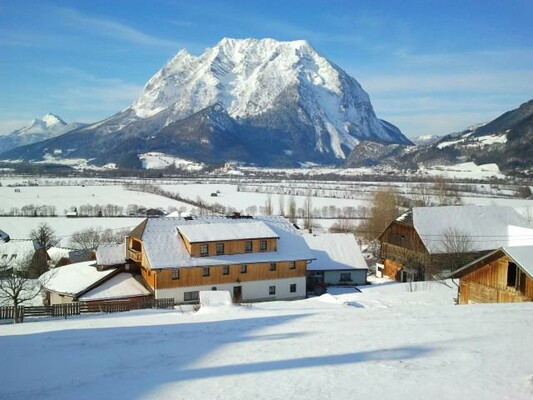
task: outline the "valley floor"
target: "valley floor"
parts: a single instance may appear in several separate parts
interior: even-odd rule
[[[5,399],[345,399],[530,399],[533,395],[533,366],[531,333],[533,329],[533,303],[454,306],[453,301],[456,291],[438,283],[418,283],[410,290],[406,284],[383,283],[361,288],[362,294],[352,289],[333,289],[329,295],[299,301],[263,303],[237,307],[204,308],[197,312],[176,309],[171,311],[154,310],[105,315],[82,316],[66,320],[47,320],[0,326],[1,381],[0,398]]]

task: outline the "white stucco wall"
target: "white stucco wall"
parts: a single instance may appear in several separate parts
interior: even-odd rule
[[[187,287],[168,289],[159,289],[155,291],[155,299],[166,298],[174,298],[177,303],[184,303],[184,292],[211,290],[214,286],[218,290],[227,290],[233,297],[233,288],[237,286],[242,286],[242,302],[285,300],[304,298],[306,294],[306,281],[305,277],[273,280],[268,280],[223,284]],[[276,295],[269,295],[269,286],[276,286]],[[290,284],[296,284],[296,292],[290,293]]]

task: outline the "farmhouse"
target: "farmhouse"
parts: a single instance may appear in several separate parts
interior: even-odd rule
[[[304,234],[303,236],[307,244],[310,248],[315,259],[307,267],[307,283],[310,290],[319,285],[362,285],[366,284],[368,268],[353,234],[343,233],[328,233],[326,234]]]
[[[283,217],[235,217],[200,217],[147,219],[135,228],[126,239],[127,249],[127,258],[137,265],[156,298],[174,298],[177,303],[198,302],[200,290],[225,290],[231,293],[235,301],[256,301],[305,298],[306,266],[313,256],[301,234]]]
[[[39,278],[45,291],[45,304],[62,304],[80,301],[89,302],[141,299],[151,297],[151,292],[146,288],[129,272],[124,272],[119,268],[112,268],[104,269],[98,268],[94,260],[66,265],[50,270]]]
[[[37,243],[31,240],[22,240],[12,239],[6,242],[0,241],[0,266],[2,269],[2,273],[9,272],[12,268],[19,269],[23,266],[31,268],[28,272],[30,277],[39,277],[39,271],[46,270],[49,257],[45,249],[40,247]]]
[[[480,258],[452,273],[450,278],[460,278],[458,298],[460,304],[477,303],[492,303],[533,301],[533,246],[522,246],[518,247],[502,247]]]
[[[426,279],[430,275],[438,274],[444,271],[452,271],[485,254],[500,247],[533,244],[533,230],[526,220],[511,207],[495,206],[449,206],[445,207],[416,207],[400,216],[388,226],[379,238],[381,245],[380,263],[384,266],[383,274],[400,281]]]

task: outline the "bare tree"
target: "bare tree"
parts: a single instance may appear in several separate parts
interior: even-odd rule
[[[0,265],[0,302],[4,304],[9,304],[14,307],[13,322],[16,323],[21,322],[21,317],[19,314],[19,306],[36,298],[40,293],[42,283],[37,279],[31,277],[31,272],[33,261],[33,255],[29,254],[19,259]]]
[[[265,204],[264,210],[266,215],[272,215],[273,213],[272,197],[271,194],[268,194],[266,199]]]
[[[56,236],[55,231],[46,223],[41,223],[37,228],[31,231],[30,235],[30,239],[34,241],[38,246],[46,250],[48,250],[56,245],[60,242],[60,238]]]
[[[311,230],[313,226],[312,203],[312,198],[309,192],[304,201],[303,213],[304,223],[304,229],[306,229]]]
[[[358,233],[363,237],[369,241],[376,239],[394,219],[398,217],[399,211],[397,194],[393,188],[384,188],[383,190],[377,191],[374,195],[372,202],[372,207],[369,213],[368,219],[359,225],[358,229]]]
[[[413,199],[416,206],[421,207],[426,207],[431,205],[431,189],[429,185],[424,183],[420,183],[413,186],[412,192],[413,194]]]
[[[450,184],[448,180],[441,176],[437,176],[434,180],[433,187],[434,192],[439,206],[457,205],[461,204],[461,200],[457,186]]]
[[[336,233],[353,233],[356,229],[354,223],[349,220],[345,219],[339,219],[338,221],[331,225],[330,229],[329,227],[329,232]]]
[[[70,241],[70,246],[75,249],[82,251],[86,257],[90,258],[92,254],[101,244],[122,243],[127,234],[127,230],[113,231],[110,229],[103,230],[100,228],[88,228],[72,234]]]
[[[478,256],[474,249],[473,241],[470,235],[458,229],[449,228],[442,232],[442,239],[441,246],[442,254],[440,257],[440,269],[444,269],[453,271],[474,260]]]
[[[279,215],[284,216],[285,216],[285,199],[283,194],[282,193],[278,196],[279,214]]]
[[[291,223],[296,223],[297,221],[297,219],[296,215],[297,209],[296,202],[294,196],[291,195],[289,199],[288,208],[288,216]]]

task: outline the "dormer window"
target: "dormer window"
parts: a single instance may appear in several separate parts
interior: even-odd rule
[[[200,247],[200,255],[203,256],[207,256],[208,254],[208,244],[201,244]]]
[[[262,251],[266,251],[267,249],[267,241],[265,240],[261,240],[260,243],[259,250]]]
[[[216,246],[216,254],[219,255],[223,255],[224,253],[224,244],[222,243],[217,243]]]

